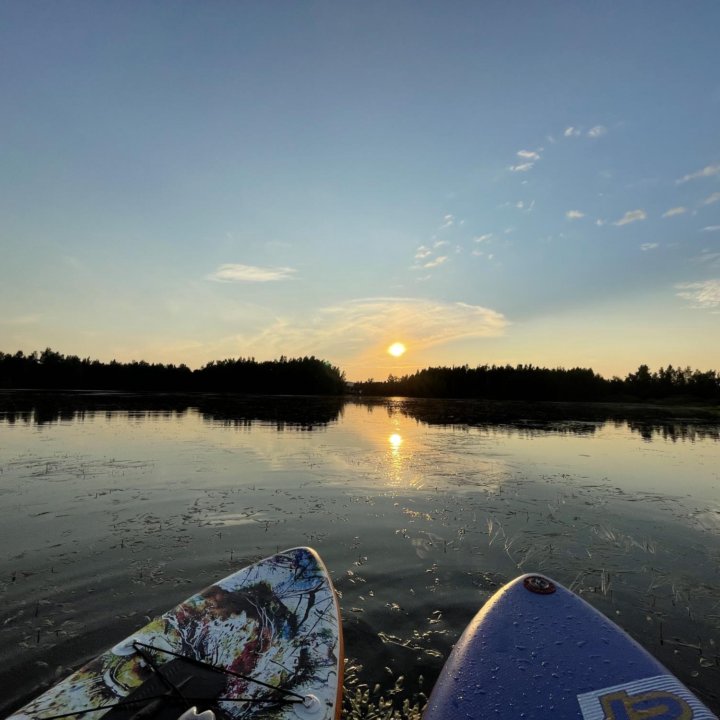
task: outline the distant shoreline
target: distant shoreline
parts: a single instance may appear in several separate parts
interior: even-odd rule
[[[0,351],[0,388],[120,392],[229,393],[256,395],[307,395],[372,397],[461,398],[485,401],[550,402],[590,402],[658,404],[671,407],[720,405],[720,372],[669,366],[653,371],[645,364],[623,378],[606,379],[589,368],[546,368],[528,364],[431,367],[400,377],[391,375],[383,381],[348,382],[343,371],[329,362],[314,356],[258,361],[253,357],[218,360],[193,371],[184,365],[151,364],[144,361],[104,363],[96,360],[62,355],[49,348],[41,352],[8,354]]]

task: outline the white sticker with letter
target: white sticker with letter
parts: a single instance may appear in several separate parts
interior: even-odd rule
[[[588,692],[577,696],[584,720],[640,720],[645,717],[654,720],[717,720],[717,718],[675,678],[669,675],[661,675]]]

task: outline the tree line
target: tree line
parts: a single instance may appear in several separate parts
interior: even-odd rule
[[[560,401],[652,400],[656,399],[683,398],[707,401],[720,401],[720,373],[669,366],[653,371],[645,364],[623,378],[606,379],[589,368],[545,368],[532,365],[495,365],[431,367],[400,377],[391,375],[384,381],[371,380],[347,385],[343,371],[328,362],[314,357],[289,358],[261,362],[251,358],[228,359],[211,362],[193,371],[185,365],[161,364],[138,361],[124,363],[114,360],[108,363],[70,355],[65,356],[48,348],[41,352],[11,354],[0,352],[0,388],[154,391],[176,392],[195,391],[253,394],[291,394],[341,395],[350,392],[367,396],[394,396],[440,398],[479,398],[493,400]]]
[[[353,390],[363,395],[397,396],[439,398],[475,398],[505,400],[544,401],[646,401],[656,399],[683,398],[713,401],[720,401],[720,373],[713,370],[703,372],[689,368],[674,368],[671,364],[652,373],[647,365],[643,365],[623,379],[616,377],[607,379],[587,368],[544,368],[531,365],[503,366],[483,365],[473,368],[465,366],[427,368],[401,377],[390,376],[386,381],[357,383]]]
[[[11,354],[0,352],[0,387],[9,388],[151,391],[187,391],[228,392],[254,394],[302,394],[337,395],[345,393],[345,380],[342,371],[327,362],[313,357],[291,358],[282,357],[278,360],[260,362],[252,358],[229,359],[211,362],[194,371],[185,365],[162,364],[137,361],[125,363],[114,360],[108,363],[71,355],[65,356],[48,348],[41,352]]]

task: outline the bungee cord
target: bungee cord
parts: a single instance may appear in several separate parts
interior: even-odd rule
[[[188,710],[192,708],[194,703],[205,702],[245,702],[249,704],[297,704],[306,702],[305,697],[291,690],[270,684],[243,674],[165,649],[135,640],[132,645],[154,673],[167,688],[167,692],[142,698],[121,700],[117,702],[57,714],[38,717],[34,720],[61,720],[69,717],[80,716],[97,711],[141,705],[159,701],[176,702]],[[152,657],[145,649],[169,655],[196,666],[221,674],[233,677],[267,688],[285,697],[278,698],[266,697],[262,698],[252,697],[208,697],[184,696],[180,685],[175,685],[162,671],[162,665],[158,665]]]

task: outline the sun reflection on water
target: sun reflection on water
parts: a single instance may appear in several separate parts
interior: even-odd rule
[[[407,473],[408,447],[404,442],[403,436],[399,432],[395,431],[388,436],[389,449],[387,473],[387,478],[390,486],[399,487],[407,485],[406,473]]]

